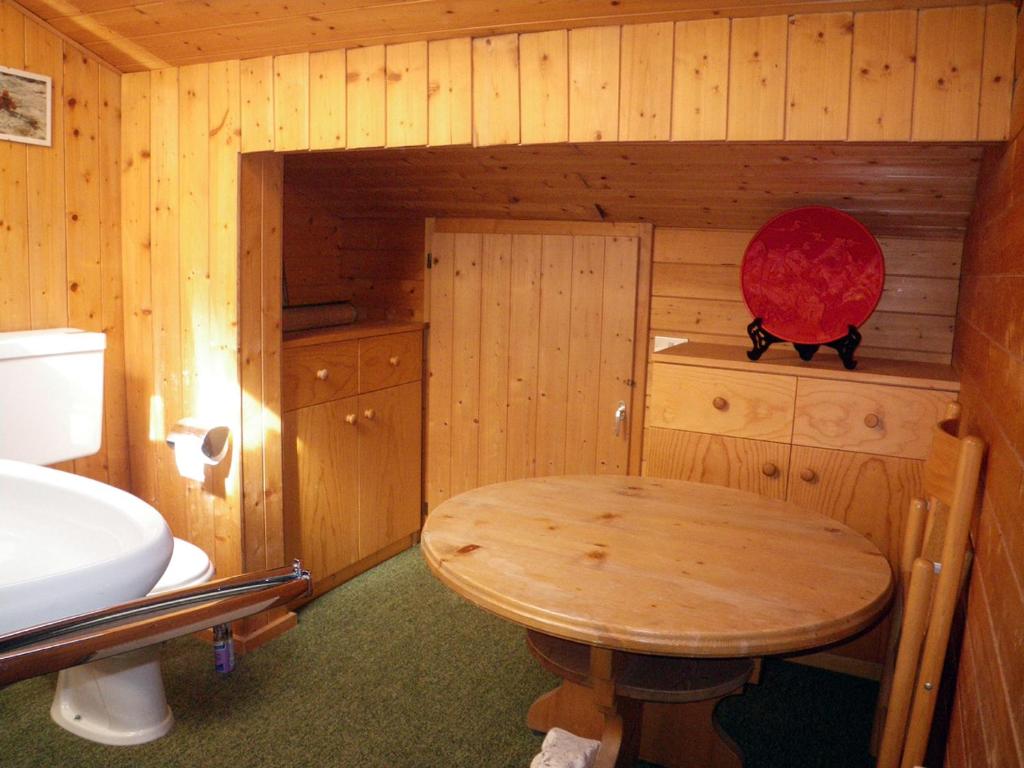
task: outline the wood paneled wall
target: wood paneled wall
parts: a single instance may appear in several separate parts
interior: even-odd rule
[[[27,16],[11,4],[0,0],[0,64],[51,76],[53,84],[52,147],[0,141],[0,331],[69,327],[106,332],[103,445],[97,454],[60,467],[127,489],[131,478],[125,422],[125,391],[120,218],[120,75]]]
[[[242,533],[239,450],[242,391],[240,386],[238,325],[240,78],[238,61],[126,75],[122,79],[122,197],[126,354],[126,370],[129,382],[128,423],[133,461],[133,491],[162,512],[175,534],[194,542],[211,556],[220,575],[227,576],[242,571]],[[234,447],[230,463],[203,483],[184,480],[177,472],[172,453],[163,442],[169,428],[184,416],[196,416],[231,427]]]
[[[243,60],[242,65],[242,151],[441,145],[473,142],[476,146],[585,141],[739,140],[748,141],[998,141],[1008,136],[1016,8],[1009,3],[987,6],[684,21],[552,31],[390,45]]]
[[[988,151],[965,249],[954,363],[961,374],[967,431],[982,435],[989,445],[980,513],[973,533],[976,552],[967,605],[967,619],[947,754],[949,767],[1024,765],[1024,515],[1024,257],[1024,133],[1018,132],[1014,142]],[[1018,96],[1014,126],[1024,124],[1024,100]],[[1017,60],[1018,89],[1024,72],[1024,60]]]
[[[655,233],[651,332],[664,335],[683,336],[695,341],[750,345],[745,329],[750,317],[740,290],[739,264],[754,231],[657,228]],[[862,356],[950,363],[963,243],[960,239],[908,239],[888,237],[879,239],[886,259],[886,285],[878,309],[863,328],[864,341],[860,351]]]
[[[284,238],[283,259],[286,306],[293,306],[350,300],[362,319],[423,320],[425,272],[424,221],[420,216],[403,219],[360,218],[341,218],[330,212],[315,199],[289,183],[286,172],[283,228]]]

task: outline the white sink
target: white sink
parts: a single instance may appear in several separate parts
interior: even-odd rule
[[[0,460],[0,635],[142,597],[150,591],[166,569],[174,546],[171,532],[159,512],[141,500],[111,486],[65,472],[14,461]]]

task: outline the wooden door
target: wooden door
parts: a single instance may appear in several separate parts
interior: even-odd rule
[[[346,422],[346,416],[357,413],[358,401],[355,396],[285,412],[282,422],[282,466],[285,488],[290,489],[283,502],[290,508],[285,511],[285,551],[288,559],[300,557],[316,581],[325,578],[358,560],[358,532],[357,463],[358,439],[357,427]]]
[[[639,470],[639,425],[646,353],[649,264],[649,228],[638,225],[584,225],[561,222],[438,221],[434,225],[431,244],[427,465],[426,495],[430,509],[453,495],[486,484],[524,477],[577,473],[624,473]],[[616,434],[616,411],[622,403],[627,413]]]
[[[361,559],[418,530],[421,516],[420,498],[421,476],[421,381],[409,383],[360,395],[357,415],[359,439],[358,464],[359,485],[358,534],[358,552]]]

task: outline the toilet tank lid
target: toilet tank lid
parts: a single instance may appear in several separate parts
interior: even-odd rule
[[[58,328],[39,330],[6,332],[0,333],[0,360],[4,360],[64,354],[101,351],[105,349],[106,338],[104,333],[87,331],[70,328]]]

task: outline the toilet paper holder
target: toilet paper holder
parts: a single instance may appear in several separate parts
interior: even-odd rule
[[[227,455],[230,444],[230,428],[223,425],[213,425],[194,418],[186,418],[177,422],[171,429],[166,438],[166,443],[174,450],[177,467],[182,475],[191,479],[202,480],[204,475],[204,467],[220,464]]]

